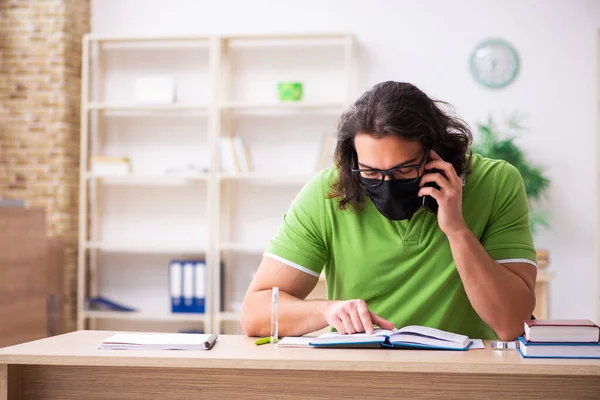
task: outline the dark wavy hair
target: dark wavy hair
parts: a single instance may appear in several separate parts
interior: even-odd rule
[[[389,135],[394,135],[405,140],[420,142],[425,149],[433,149],[446,161],[453,165],[458,175],[469,172],[468,168],[469,148],[472,141],[472,134],[467,124],[453,113],[448,103],[431,99],[422,91],[410,83],[387,81],[378,84],[364,94],[348,109],[340,117],[337,130],[337,143],[335,151],[335,165],[339,172],[339,176],[332,184],[332,191],[327,198],[340,198],[339,209],[346,209],[349,204],[359,210],[363,208],[365,203],[365,195],[357,174],[350,171],[357,166],[357,155],[353,139],[358,133],[369,134],[376,139]]]

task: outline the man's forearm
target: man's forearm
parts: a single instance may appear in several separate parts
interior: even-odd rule
[[[475,310],[479,315],[497,334],[502,340],[512,340],[523,332],[523,320],[529,318],[535,306],[535,293],[522,278],[506,268],[499,265],[492,259],[472,232],[468,231],[448,237],[453,256],[468,297]]]
[[[324,315],[324,310],[331,301],[323,300],[302,300],[281,291],[279,293],[278,314],[279,336],[298,336],[319,330],[328,325]],[[242,311],[242,325],[245,331],[248,336],[270,336],[271,308],[271,302],[272,290],[264,290],[249,294],[244,304]]]

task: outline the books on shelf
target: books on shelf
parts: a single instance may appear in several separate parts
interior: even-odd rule
[[[528,320],[524,322],[524,338],[529,342],[600,342],[600,327],[589,320]]]
[[[521,355],[525,358],[600,358],[600,327],[589,320],[528,320],[524,322],[525,333],[518,338],[519,342],[518,348]]]
[[[120,304],[103,296],[97,296],[86,299],[86,309],[93,311],[109,311],[132,312],[137,311],[136,309]]]
[[[207,334],[191,334],[187,333],[173,334],[144,334],[120,333],[112,336],[101,342],[97,347],[101,350],[206,350],[211,348],[219,337],[215,334],[211,335]]]
[[[174,313],[205,313],[205,309],[207,286],[207,270],[205,260],[172,260],[169,265],[169,287],[171,303],[171,311]]]
[[[472,340],[467,336],[422,326],[407,326],[402,328],[391,330],[377,329],[371,334],[362,333],[350,334],[342,334],[331,332],[326,333],[319,336],[310,341],[310,346],[321,347],[354,347],[377,348],[411,348],[426,349],[449,350],[468,350],[472,344]]]
[[[253,171],[253,167],[251,163],[250,155],[247,147],[241,137],[236,136],[234,137],[222,137],[220,140],[220,148],[221,170],[224,172],[233,174],[242,173],[248,173]]]

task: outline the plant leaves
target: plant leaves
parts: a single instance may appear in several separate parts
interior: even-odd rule
[[[524,130],[523,124],[524,116],[514,111],[506,121],[507,131],[503,131],[497,127],[491,115],[488,118],[487,123],[477,123],[479,138],[472,146],[473,152],[487,158],[505,160],[516,168],[522,176],[530,206],[530,221],[533,233],[540,227],[549,228],[549,212],[536,208],[537,202],[542,198],[546,197],[548,189],[551,183],[542,167],[531,164],[522,150],[515,141],[517,136],[508,133],[518,133]]]

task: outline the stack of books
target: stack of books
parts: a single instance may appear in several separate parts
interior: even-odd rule
[[[519,337],[519,351],[524,358],[600,358],[600,327],[589,320],[529,320],[525,322],[525,331],[523,336]]]

